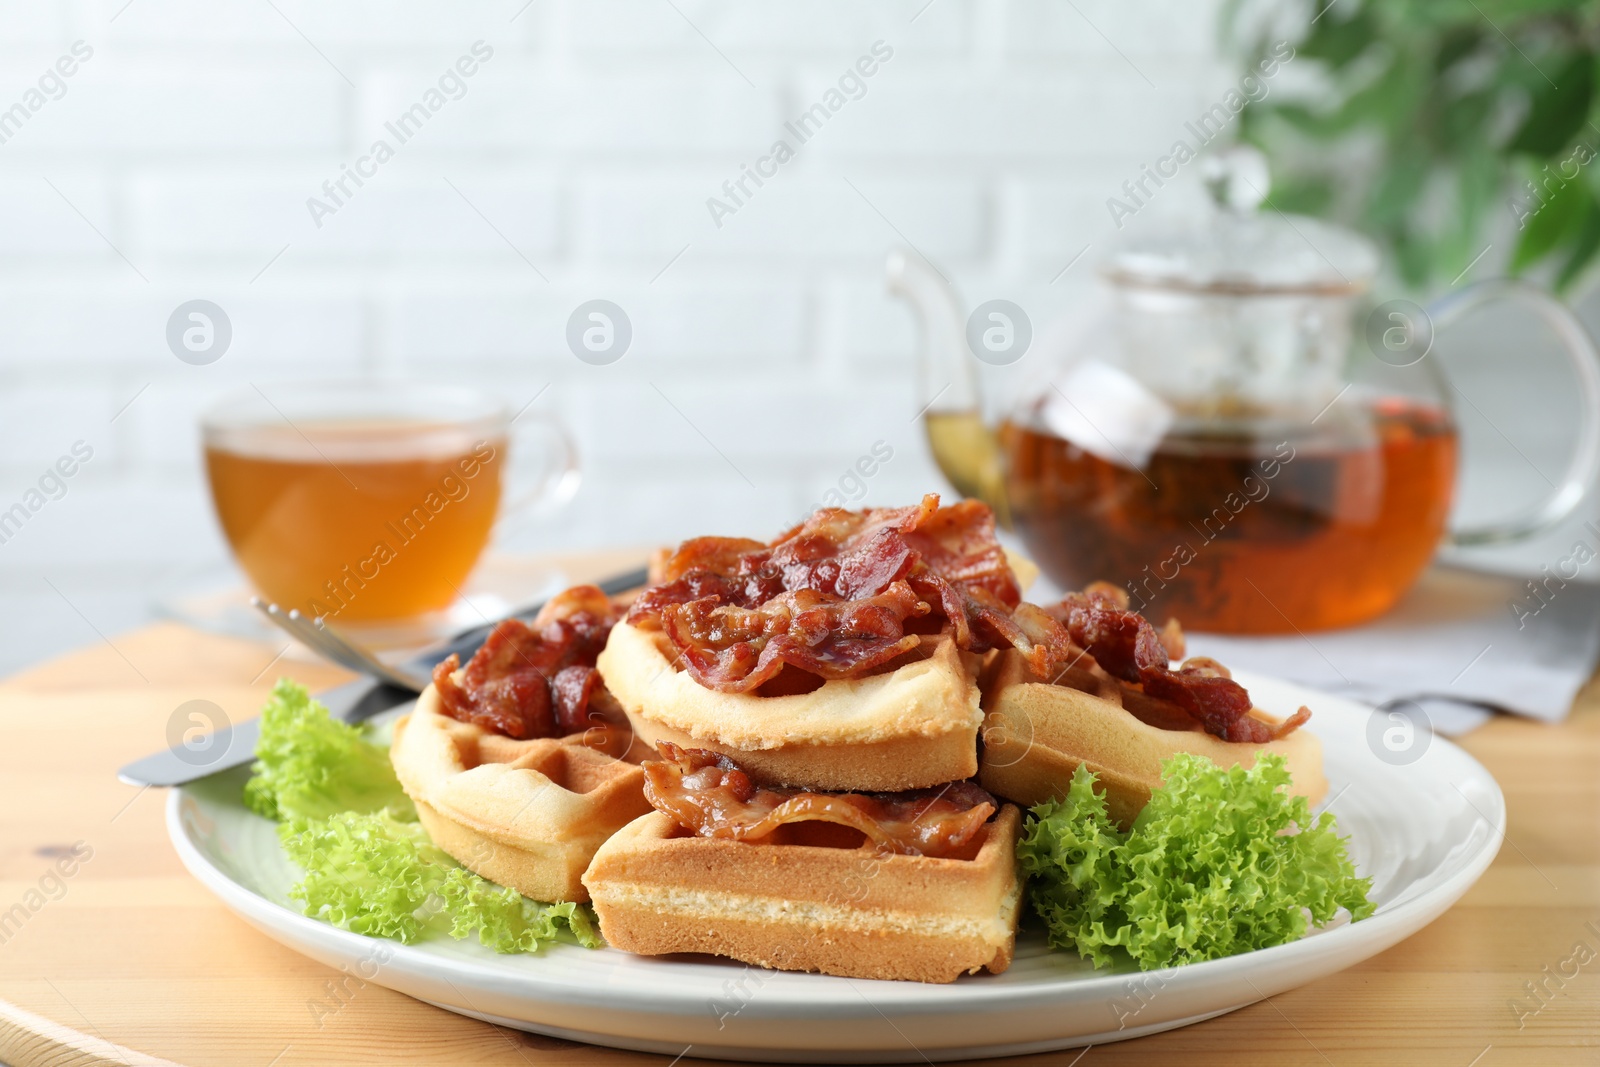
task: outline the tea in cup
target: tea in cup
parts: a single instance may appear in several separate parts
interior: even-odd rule
[[[514,434],[511,414],[495,400],[467,389],[369,383],[252,386],[215,406],[201,420],[205,462],[216,514],[237,561],[263,598],[307,615],[354,622],[408,619],[445,609],[460,596],[466,578],[484,551],[506,502],[509,452],[528,448],[542,469],[536,488],[516,501],[517,506],[569,497],[577,482],[571,443],[558,423],[524,413]],[[533,434],[544,436],[543,448],[534,448]]]

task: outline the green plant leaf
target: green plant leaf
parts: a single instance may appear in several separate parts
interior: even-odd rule
[[[1275,172],[1294,176],[1298,209],[1361,228],[1381,243],[1391,265],[1415,286],[1455,276],[1494,239],[1508,199],[1524,215],[1513,160],[1548,160],[1553,173],[1576,143],[1600,147],[1599,102],[1600,2],[1590,0],[1341,0],[1330,6],[1318,0],[1316,17],[1295,41],[1299,63],[1314,69],[1316,90],[1275,89],[1273,99],[1251,108],[1245,133],[1266,155]],[[1570,193],[1525,219],[1508,256],[1520,270],[1559,255],[1558,272],[1571,283],[1600,252],[1589,252],[1590,205],[1575,206]],[[1260,36],[1261,19],[1234,18],[1237,37]],[[1593,167],[1596,199],[1600,205],[1600,167]],[[1451,204],[1434,204],[1437,194],[1453,194]]]
[[[1579,0],[1384,0],[1382,7],[1390,17],[1407,26],[1434,28],[1466,23],[1487,24],[1509,31],[1516,23],[1535,17],[1567,14],[1580,6]]]
[[[1444,100],[1439,104],[1434,129],[1434,142],[1440,150],[1451,153],[1472,151],[1484,143],[1485,130],[1496,101],[1496,92],[1492,89],[1463,94]]]
[[[1440,37],[1438,50],[1435,56],[1435,70],[1442,73],[1463,59],[1476,53],[1483,43],[1484,38],[1483,31],[1474,25],[1448,27]]]
[[[1345,99],[1337,114],[1342,128],[1349,129],[1363,122],[1377,122],[1391,128],[1400,112],[1413,101],[1408,86],[1407,59],[1402,55],[1395,52],[1381,72],[1369,83]]]
[[[1591,193],[1587,196],[1581,224],[1573,241],[1570,253],[1558,272],[1555,283],[1557,293],[1565,293],[1580,276],[1600,250],[1600,204]]]
[[[1402,228],[1393,234],[1392,241],[1396,262],[1403,280],[1412,288],[1421,288],[1429,278],[1434,264],[1432,244],[1423,236],[1407,228]]]
[[[1274,106],[1266,110],[1298,130],[1315,138],[1326,138],[1349,128],[1353,124],[1343,120],[1339,111],[1329,112],[1310,108],[1304,105],[1291,103]],[[1249,114],[1252,109],[1246,109],[1245,114]]]
[[[1519,273],[1548,254],[1570,236],[1583,221],[1581,214],[1590,200],[1590,193],[1580,180],[1570,180],[1549,191],[1547,199],[1541,204],[1533,200],[1531,213],[1526,217],[1509,266],[1512,273]]]
[[[1594,56],[1586,50],[1571,56],[1547,82],[1541,81],[1534,90],[1528,115],[1508,143],[1507,150],[1543,157],[1552,155],[1567,147],[1588,116],[1594,87]]]
[[[1414,144],[1391,160],[1387,169],[1380,175],[1369,199],[1367,217],[1379,228],[1396,228],[1409,219],[1413,206],[1427,184],[1429,161]]]
[[[1325,61],[1335,69],[1345,66],[1367,49],[1376,38],[1377,22],[1371,11],[1364,7],[1341,20],[1339,11],[1331,4],[1313,25],[1311,35],[1297,48],[1298,55]]]
[[[1445,235],[1438,243],[1435,251],[1441,266],[1452,277],[1465,269],[1483,250],[1488,240],[1482,233],[1484,219],[1496,202],[1504,183],[1504,169],[1501,160],[1488,151],[1480,151],[1463,160],[1456,174],[1454,210],[1451,214],[1453,223],[1447,226]]]
[[[1291,214],[1316,215],[1323,214],[1333,200],[1334,188],[1332,180],[1324,176],[1314,175],[1307,176],[1283,175],[1274,178],[1272,188],[1273,203],[1278,209]]]
[[[1588,6],[1580,0],[1453,0],[1458,4],[1480,17],[1489,19],[1496,23],[1513,22],[1540,15],[1570,15]],[[1425,4],[1429,0],[1419,0]]]

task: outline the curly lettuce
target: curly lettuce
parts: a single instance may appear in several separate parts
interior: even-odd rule
[[[294,819],[280,825],[280,836],[289,858],[306,872],[304,878],[289,891],[292,898],[302,903],[306,914],[354,932],[410,943],[443,933],[462,940],[476,932],[479,942],[501,953],[528,952],[564,935],[592,949],[600,944],[589,909],[575,902],[537,903],[468,871],[431,842],[420,823],[402,820],[389,810],[369,813],[344,812],[325,819]]]
[[[365,731],[337,720],[303,688],[285,679],[278,681],[264,710],[253,773],[243,793],[252,811],[280,822],[278,832],[286,855],[304,874],[289,892],[308,915],[353,932],[410,943],[444,933],[460,940],[476,934],[480,943],[501,953],[533,951],[554,939],[572,940],[591,948],[601,945],[591,908],[580,903],[538,903],[467,870],[431,841],[396,778],[386,748],[368,740]]]
[[[391,765],[386,749],[369,741],[362,729],[332,718],[325,706],[313,699],[304,687],[280,678],[263,710],[253,773],[245,787],[244,798],[249,809],[274,821],[293,817],[322,818],[346,811],[370,812],[397,805],[409,806]]]
[[[1052,946],[1075,949],[1098,968],[1116,963],[1123,953],[1145,970],[1222,957],[1297,940],[1307,932],[1309,922],[1324,925],[1343,907],[1356,920],[1372,915],[1371,879],[1358,878],[1330,813],[1312,819],[1307,799],[1287,793],[1290,777],[1280,756],[1263,754],[1252,768],[1220,768],[1202,757],[1181,754],[1163,763],[1164,783],[1126,833],[1109,819],[1104,797],[1094,791],[1095,775],[1080,766],[1064,799],[1035,806],[1017,852],[1034,908],[1045,923]]]

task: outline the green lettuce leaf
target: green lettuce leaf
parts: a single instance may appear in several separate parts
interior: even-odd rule
[[[410,808],[392,768],[386,749],[367,740],[363,730],[332,718],[322,704],[312,699],[304,687],[280,678],[264,708],[252,777],[245,786],[244,799],[250,809],[269,819],[280,820],[292,817],[320,818],[347,811],[370,812],[393,806]]]
[[[593,948],[601,944],[592,910],[582,903],[538,903],[469,871],[432,843],[394,774],[386,748],[368,740],[363,730],[338,721],[301,686],[280,679],[263,712],[256,764],[243,792],[252,811],[279,822],[279,836],[288,857],[304,874],[289,892],[308,915],[354,932],[409,942],[446,933],[460,940],[476,933],[479,942],[499,952],[527,952],[559,937]]]
[[[562,935],[593,949],[600,944],[588,907],[572,902],[551,904],[535,902],[470,872],[431,842],[421,824],[396,818],[392,811],[340,813],[325,819],[294,818],[280,825],[280,837],[289,858],[306,872],[304,878],[291,889],[290,896],[302,903],[306,914],[354,932],[410,943],[445,932],[460,940],[476,932],[479,942],[501,953],[532,951]]]
[[[1103,797],[1094,791],[1095,776],[1080,766],[1064,799],[1035,806],[1018,850],[1019,863],[1029,879],[1029,895],[1055,947],[1074,948],[1101,968],[1117,961],[1122,951],[1144,970],[1216,958],[1296,940],[1306,933],[1309,921],[1325,925],[1343,907],[1355,920],[1371,915],[1370,880],[1357,877],[1329,812],[1313,820],[1307,799],[1287,793],[1290,777],[1280,756],[1263,755],[1252,769],[1220,768],[1202,757],[1181,754],[1163,763],[1164,782],[1126,834],[1109,819]]]

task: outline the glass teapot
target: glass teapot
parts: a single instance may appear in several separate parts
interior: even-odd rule
[[[1459,290],[1424,309],[1400,300],[1375,307],[1357,337],[1357,312],[1378,268],[1378,252],[1364,237],[1321,221],[1257,210],[1267,182],[1259,157],[1237,152],[1207,173],[1216,208],[1194,228],[1124,245],[1101,266],[1108,294],[1104,327],[1072,348],[1033,352],[1037,382],[993,429],[982,419],[975,359],[1004,364],[1027,354],[1029,325],[1016,305],[991,300],[966,320],[944,278],[918,257],[892,252],[887,266],[890,290],[910,300],[923,322],[923,418],[936,462],[959,492],[988,501],[1057,586],[1071,590],[1101,579],[1127,588],[1133,606],[1160,622],[1170,615],[1194,630],[1240,633],[1290,632],[1353,625],[1384,613],[1410,588],[1442,542],[1471,545],[1517,540],[1550,527],[1580,504],[1600,467],[1600,356],[1586,330],[1567,308],[1533,285],[1499,279]],[[1555,331],[1572,361],[1583,421],[1564,477],[1529,513],[1484,527],[1446,530],[1457,475],[1458,442],[1449,386],[1431,352],[1434,331],[1482,303],[1523,301]]]

